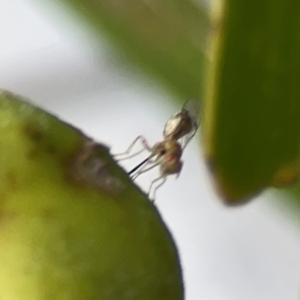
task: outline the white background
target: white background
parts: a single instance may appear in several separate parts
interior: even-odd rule
[[[27,0],[0,0],[0,87],[23,95],[81,129],[94,139],[107,143],[115,153],[123,151],[137,135],[143,134],[151,144],[161,139],[163,126],[167,119],[180,108],[170,104],[171,96],[150,81],[135,73],[124,64],[117,64],[108,53],[111,49],[104,40],[102,44],[97,43],[91,34],[76,20],[52,5],[51,8],[34,1]],[[173,234],[179,248],[184,272],[187,300],[290,300],[299,299],[300,289],[300,247],[299,224],[287,214],[282,214],[279,208],[275,209],[269,192],[244,207],[229,209],[223,206],[215,194],[209,180],[195,140],[189,146],[183,156],[184,166],[178,181],[172,178],[158,191],[156,204]],[[155,174],[151,172],[138,181],[146,190]],[[135,162],[127,160],[126,167],[133,167]]]

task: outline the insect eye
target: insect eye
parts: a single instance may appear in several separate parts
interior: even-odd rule
[[[160,155],[164,155],[166,152],[165,148],[164,150],[163,148],[160,152]]]

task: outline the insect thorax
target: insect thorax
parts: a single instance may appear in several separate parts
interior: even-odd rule
[[[163,134],[165,139],[170,138],[177,140],[179,139],[185,135],[191,132],[193,127],[192,121],[189,115],[189,114],[185,111],[184,110],[180,112],[171,117],[167,122],[165,126]]]

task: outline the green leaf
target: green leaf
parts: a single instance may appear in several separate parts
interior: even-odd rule
[[[77,12],[80,18],[88,23],[96,36],[102,39],[104,33],[117,46],[115,56],[128,59],[141,70],[152,76],[161,86],[168,88],[182,98],[195,97],[199,96],[201,87],[203,66],[205,62],[206,35],[209,21],[205,9],[191,0],[181,1],[168,0],[155,2],[135,0],[125,1],[79,0],[63,0],[59,2],[66,4]]]
[[[286,1],[274,0],[237,1],[227,0],[222,8],[218,7],[215,17],[215,36],[213,44],[213,63],[210,67],[204,114],[204,136],[206,157],[218,189],[227,203],[235,204],[244,202],[267,186],[284,186],[294,183],[298,177],[299,171],[300,99],[300,34],[300,2],[291,0]]]
[[[0,290],[2,299],[20,300],[61,299],[83,300],[100,299],[110,300],[121,299],[127,300],[182,299],[183,292],[181,271],[175,246],[169,233],[155,208],[110,156],[108,147],[95,143],[85,136],[81,132],[8,92],[0,91],[0,278]]]

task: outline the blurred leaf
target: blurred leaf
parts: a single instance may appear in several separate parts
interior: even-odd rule
[[[0,225],[1,229],[0,242],[0,290],[2,299],[28,300],[54,299],[90,300],[95,299],[152,300],[183,299],[182,276],[176,248],[170,235],[156,209],[111,157],[108,148],[103,145],[95,143],[74,128],[12,94],[0,90]]]
[[[297,215],[297,220],[298,218],[300,222],[300,182],[298,181],[294,186],[283,190],[284,191],[277,192],[278,195],[280,200],[288,200],[288,202],[291,206],[292,210],[293,213]],[[287,201],[284,201],[284,203],[287,203]]]
[[[213,44],[214,56],[213,63],[209,71],[209,84],[207,90],[204,112],[204,136],[206,157],[218,189],[226,202],[230,204],[237,204],[245,201],[265,187],[272,186],[283,186],[291,184],[297,181],[299,170],[300,102],[300,86],[299,82],[300,74],[300,2],[292,0],[283,1],[279,0],[258,0],[252,1],[244,0],[238,1],[228,0],[223,2],[223,8],[217,6],[214,17],[215,38]]]
[[[77,12],[81,18],[87,22],[95,32],[99,34],[99,40],[105,33],[117,46],[117,54],[129,58],[131,62],[156,79],[159,84],[167,87],[184,99],[188,97],[198,97],[200,93],[202,74],[205,57],[206,35],[208,28],[208,20],[207,13],[201,5],[197,5],[191,0],[176,0],[154,1],[129,0],[125,1],[107,0],[61,0],[60,2],[66,4]]]

